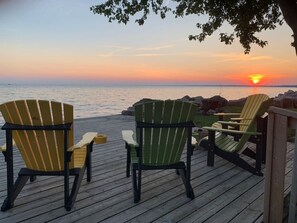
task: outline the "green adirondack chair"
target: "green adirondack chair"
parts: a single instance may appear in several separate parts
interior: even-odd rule
[[[141,186],[141,178],[143,170],[170,169],[176,169],[176,171],[181,177],[185,186],[187,196],[192,199],[194,198],[194,193],[190,183],[191,177],[191,158],[193,147],[191,142],[192,126],[194,128],[193,121],[196,110],[196,105],[190,103],[172,100],[165,101],[157,101],[142,103],[135,106],[136,134],[136,142],[133,138],[133,130],[123,130],[122,134],[127,150],[127,161],[126,174],[128,178],[130,175],[130,166],[131,164],[132,171],[134,195],[134,203],[140,202]],[[186,163],[180,159],[184,149],[187,144],[187,154]]]
[[[6,144],[0,147],[0,151],[3,152],[7,166],[7,196],[0,210],[5,211],[13,207],[15,200],[28,180],[34,181],[36,177],[41,175],[54,176],[64,176],[64,207],[69,211],[72,207],[76,198],[86,168],[87,170],[87,182],[91,181],[91,154],[93,143],[105,143],[106,139],[106,135],[99,135],[95,132],[85,133],[80,141],[74,145],[73,118],[73,106],[58,102],[42,100],[19,100],[5,103],[0,105],[0,110],[6,123],[1,128],[6,131]],[[13,146],[17,147],[24,162],[25,167],[19,170],[18,177],[14,183]],[[69,176],[74,176],[73,185],[70,192],[69,183]]]
[[[248,97],[239,118],[233,119],[235,121],[220,121],[212,125],[212,127],[202,127],[208,131],[208,136],[199,141],[199,146],[207,149],[208,151],[207,166],[214,166],[214,156],[215,154],[223,158],[256,175],[262,176],[261,165],[265,160],[266,148],[266,139],[267,117],[265,113],[272,102],[267,95],[261,94],[257,94]],[[255,165],[250,164],[241,156],[244,154],[256,160]],[[256,152],[245,145],[248,141],[256,143]]]

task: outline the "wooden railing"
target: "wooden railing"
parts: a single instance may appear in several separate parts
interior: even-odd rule
[[[282,222],[283,216],[284,184],[286,163],[287,143],[287,137],[288,129],[295,129],[295,146],[291,190],[288,223],[294,222],[295,218],[296,202],[297,174],[297,151],[296,147],[297,117],[297,112],[287,110],[275,107],[270,107],[268,119],[267,140],[266,166],[265,181],[264,206],[264,214],[263,219],[264,223],[277,223]]]

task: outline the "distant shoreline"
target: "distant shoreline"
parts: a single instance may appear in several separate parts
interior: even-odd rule
[[[63,86],[70,87],[136,87],[134,88],[141,87],[248,87],[252,88],[263,87],[271,87],[290,88],[297,88],[297,84],[295,85],[257,85],[259,84],[253,85],[249,85],[223,84],[140,84],[142,83],[138,84],[137,83],[133,84],[116,84],[107,83],[109,84],[99,83],[53,83],[48,83],[0,83],[0,86],[20,86],[47,87],[45,86],[52,87],[59,87]]]

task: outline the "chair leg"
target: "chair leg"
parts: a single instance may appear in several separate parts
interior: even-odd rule
[[[258,167],[255,168],[253,167],[245,161],[243,159],[239,158],[236,160],[234,161],[236,161],[236,165],[237,165],[242,168],[252,173],[253,174],[260,176],[263,176],[263,173],[261,171],[261,167],[260,168],[259,167],[257,168]],[[261,165],[261,161],[259,164]],[[258,165],[257,163],[256,165]]]
[[[207,151],[207,166],[214,166],[214,157],[215,153],[214,150],[214,146],[210,145],[213,144],[208,140],[202,140],[199,145],[200,146],[206,149]]]
[[[1,211],[5,211],[12,208],[14,205],[14,201],[17,197],[20,192],[30,177],[28,176],[18,176],[18,177],[15,183],[14,189],[12,195],[12,197],[8,198],[8,197],[5,199],[1,208]]]
[[[256,159],[255,157],[256,162],[255,167],[257,171],[261,172],[261,166],[263,159],[262,154],[263,156],[263,143],[262,145],[263,141],[261,139],[256,145]]]
[[[252,166],[239,156],[239,154],[235,153],[230,153],[223,151],[219,149],[217,149],[216,152],[217,155],[240,167],[252,173],[253,174],[260,176],[263,176],[263,173],[261,172],[261,168],[255,168]],[[261,165],[261,162],[260,163]]]
[[[190,183],[190,179],[187,179],[186,174],[187,176],[186,171],[186,169],[184,168],[180,169],[179,169],[178,173],[179,171],[180,174],[186,190],[187,197],[193,199],[195,198],[194,192]]]
[[[126,142],[127,155],[126,170],[126,177],[130,177],[130,173],[131,159],[130,148],[128,144]]]
[[[141,181],[139,180],[141,177],[141,171],[138,170],[133,168],[132,171],[132,177],[133,189],[134,199],[134,203],[138,203],[140,201],[141,187]],[[138,175],[137,173],[138,171]]]
[[[90,182],[92,178],[92,164],[91,153],[93,144],[89,144],[87,147],[86,161],[87,175],[87,182]]]
[[[30,178],[30,182],[34,182],[36,180],[36,176],[31,176]]]
[[[75,177],[71,191],[71,193],[67,200],[67,203],[65,207],[66,210],[69,211],[71,210],[73,206],[75,201],[81,184],[85,170],[85,166],[81,168],[78,175],[75,175]]]
[[[212,148],[208,148],[207,159],[207,166],[214,166],[214,154],[215,156],[214,149]]]

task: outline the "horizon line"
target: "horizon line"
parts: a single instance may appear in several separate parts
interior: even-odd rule
[[[292,87],[297,88],[297,83],[296,85],[288,84],[272,85],[274,84],[262,85],[255,84],[257,85],[243,84],[163,84],[165,83],[160,84],[152,83],[154,84],[147,83],[149,84],[141,83],[136,83],[132,84],[126,83],[75,83],[71,82],[73,83],[46,83],[48,84],[42,83],[0,83],[0,85],[5,86],[18,86],[22,85],[29,86],[58,86],[135,86],[133,87],[142,86],[170,86],[174,87],[175,86],[179,87],[177,86],[183,87],[181,86],[190,87],[200,86],[203,87]]]

